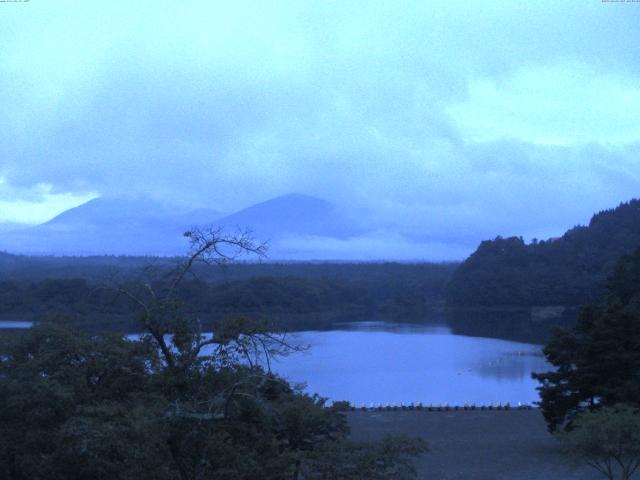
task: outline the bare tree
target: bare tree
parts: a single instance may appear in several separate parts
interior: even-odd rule
[[[159,288],[150,281],[139,285],[135,288],[119,286],[117,291],[131,300],[137,307],[140,324],[158,348],[163,362],[168,368],[176,370],[187,368],[198,362],[217,362],[222,365],[237,362],[239,358],[251,367],[264,366],[268,372],[271,368],[271,358],[275,355],[282,355],[300,348],[288,343],[285,333],[274,333],[267,323],[243,318],[229,319],[219,325],[215,332],[204,333],[200,319],[187,314],[180,299],[179,288],[188,276],[195,275],[194,269],[199,265],[212,266],[222,266],[249,254],[259,259],[266,257],[267,244],[255,242],[249,231],[243,231],[233,234],[225,234],[221,228],[195,228],[183,233],[190,243],[188,255],[167,275]]]

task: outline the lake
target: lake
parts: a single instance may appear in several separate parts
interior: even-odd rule
[[[360,322],[344,325],[340,330],[304,332],[293,334],[296,343],[310,346],[309,350],[279,359],[272,369],[293,382],[306,382],[308,393],[316,392],[332,400],[347,400],[356,405],[415,403],[462,405],[466,403],[484,404],[509,403],[513,405],[538,402],[536,387],[538,383],[530,378],[531,371],[545,371],[550,368],[541,353],[541,346],[497,339],[454,335],[448,327],[389,324],[380,322]]]
[[[317,393],[332,400],[346,400],[356,405],[367,405],[411,403],[460,405],[467,404],[485,405],[501,403],[530,404],[538,400],[535,381],[530,377],[531,371],[545,371],[551,368],[543,358],[540,345],[488,338],[454,334],[448,327],[378,322],[343,323],[331,331],[312,331],[289,334],[289,340],[293,343],[310,346],[308,350],[277,359],[272,366],[274,371],[295,383],[306,383],[308,393]],[[17,321],[0,321],[0,329],[29,328],[33,322]],[[130,338],[139,337],[133,333]]]

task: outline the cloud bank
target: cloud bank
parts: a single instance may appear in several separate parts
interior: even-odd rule
[[[191,206],[206,206],[228,212],[277,195],[298,192],[326,198],[372,225],[373,237],[352,244],[374,255],[385,250],[386,242],[411,243],[405,250],[418,253],[423,245],[433,259],[465,256],[482,238],[515,234],[531,237],[555,236],[598,211],[638,195],[640,164],[640,64],[635,46],[639,43],[640,8],[639,4],[587,2],[343,2],[113,2],[100,4],[73,2],[35,2],[1,5],[0,136],[0,222],[36,222],[95,196],[147,196]],[[336,252],[352,248],[336,242]]]

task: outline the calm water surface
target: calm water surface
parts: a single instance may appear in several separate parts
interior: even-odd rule
[[[33,324],[33,322],[27,321],[2,320],[0,320],[0,329],[11,329],[30,328]]]
[[[486,338],[455,335],[445,326],[424,326],[370,322],[343,324],[339,330],[303,332],[289,335],[293,343],[310,346],[308,350],[278,359],[271,365],[275,371],[294,383],[305,383],[308,393],[317,393],[332,400],[347,400],[356,405],[413,403],[434,404],[460,404],[532,403],[538,400],[535,381],[530,378],[531,371],[545,371],[551,367],[545,362],[538,345]],[[33,323],[21,321],[0,321],[0,328],[28,328]],[[129,335],[136,339],[140,335]]]
[[[453,335],[447,327],[438,327],[390,324],[375,322],[348,323],[342,330],[304,332],[293,335],[296,342],[310,346],[309,350],[279,359],[272,368],[292,382],[306,382],[308,393],[316,392],[332,400],[347,400],[357,405],[410,403],[457,404],[471,403],[482,404],[508,402],[513,404],[537,402],[536,382],[530,378],[531,371],[544,371],[550,368],[541,355],[541,346],[495,339]]]

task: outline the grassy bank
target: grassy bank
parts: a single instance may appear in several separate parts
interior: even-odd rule
[[[349,421],[352,431],[352,437],[357,440],[369,440],[379,438],[386,434],[403,434],[421,437],[428,441],[430,451],[419,458],[416,463],[420,479],[457,480],[594,480],[599,478],[599,474],[588,467],[572,465],[566,462],[555,439],[548,433],[540,411],[511,409],[498,411],[480,410],[431,412],[427,411],[355,411],[349,413]]]

